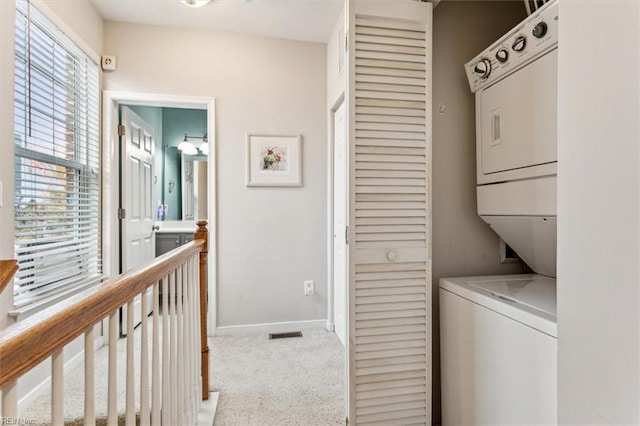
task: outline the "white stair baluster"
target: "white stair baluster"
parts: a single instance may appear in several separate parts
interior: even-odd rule
[[[171,405],[171,425],[178,425],[178,418],[177,397],[176,393],[177,387],[177,340],[176,295],[176,270],[170,276],[170,325],[171,329],[170,334],[170,349],[171,353],[170,376],[170,380],[172,392]]]
[[[159,325],[160,321],[159,284],[155,284],[153,287],[153,322],[152,353],[152,399],[151,403],[152,411],[151,424],[155,426],[161,424],[160,409],[161,386],[160,377],[160,336]]]
[[[195,334],[195,347],[194,354],[196,361],[196,367],[195,372],[197,380],[196,381],[196,411],[199,412],[201,407],[202,399],[202,385],[203,387],[201,372],[202,372],[201,365],[202,357],[201,353],[202,349],[201,341],[200,304],[201,297],[200,296],[200,284],[199,276],[200,278],[199,256],[195,256],[193,259],[194,269],[193,276],[194,274],[193,285],[195,296],[194,314],[195,322],[194,332]]]
[[[109,331],[108,354],[108,383],[107,414],[107,426],[117,426],[117,372],[117,353],[116,349],[118,332],[118,310],[109,315]]]
[[[184,274],[183,285],[183,302],[184,332],[185,358],[184,391],[185,391],[187,418],[189,425],[193,423],[194,415],[192,406],[193,404],[193,399],[191,375],[192,375],[191,362],[192,343],[191,334],[191,326],[192,328],[190,298],[191,298],[189,282],[190,275],[190,263],[188,260],[183,270]]]
[[[85,332],[84,339],[84,422],[84,426],[95,426],[95,361],[94,338],[94,327],[92,326]]]
[[[140,371],[140,426],[147,426],[150,424],[149,401],[149,374],[148,351],[148,290],[145,290],[141,296],[141,316],[142,320],[141,329]]]
[[[135,388],[134,349],[134,301],[133,299],[127,303],[127,325],[126,348],[126,406],[125,410],[126,426],[135,426],[135,398],[134,394]]]
[[[170,330],[169,321],[169,277],[163,278],[162,286],[162,425],[171,425],[170,416],[170,399],[171,395],[170,382],[170,358],[169,335]]]
[[[64,358],[63,349],[60,349],[52,354],[51,358],[52,378],[52,389],[51,387],[52,395],[51,401],[52,407],[52,425],[56,426],[64,424]]]
[[[17,380],[4,387],[2,391],[2,410],[0,418],[4,418],[17,417]]]
[[[179,424],[185,424],[184,383],[185,372],[184,369],[184,359],[183,316],[183,311],[182,307],[183,301],[183,281],[185,265],[181,265],[177,271],[176,307],[177,319],[177,403],[178,417],[177,419]]]

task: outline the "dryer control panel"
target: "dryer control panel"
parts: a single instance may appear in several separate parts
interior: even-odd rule
[[[481,88],[491,85],[507,75],[526,65],[557,46],[558,40],[558,0],[548,3],[533,13],[521,23],[472,60],[465,64],[465,68],[471,90],[474,93]]]

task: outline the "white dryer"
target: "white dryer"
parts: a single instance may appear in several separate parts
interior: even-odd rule
[[[511,246],[534,272],[548,276],[556,275],[557,101],[558,3],[554,2],[544,6],[464,66],[476,101],[476,146],[478,214]]]
[[[440,298],[442,406],[442,425],[556,425],[557,401],[557,363],[556,280],[538,275],[513,275],[457,278],[447,278],[440,281]]]

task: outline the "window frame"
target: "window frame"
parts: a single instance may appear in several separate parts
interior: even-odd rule
[[[36,25],[54,47],[63,50],[71,64],[83,65],[84,84],[81,97],[75,70],[65,69],[66,84],[63,89],[72,94],[74,107],[65,109],[68,114],[62,123],[81,118],[81,131],[75,128],[69,142],[73,149],[72,159],[63,159],[56,156],[20,146],[26,140],[18,141],[19,130],[16,124],[16,111],[19,106],[17,97],[18,61],[22,59],[24,73],[29,72],[30,60],[18,51],[18,38],[13,39],[16,50],[14,54],[14,95],[14,151],[16,202],[18,196],[20,176],[23,171],[18,163],[25,160],[41,162],[55,168],[63,167],[67,175],[67,183],[74,188],[66,190],[64,198],[74,197],[76,203],[71,216],[75,225],[68,227],[72,230],[70,241],[86,235],[77,232],[78,218],[86,217],[83,213],[83,205],[88,205],[86,201],[89,197],[95,197],[89,202],[96,208],[90,226],[96,225],[97,237],[90,249],[78,246],[77,250],[85,250],[78,259],[92,258],[94,252],[97,260],[96,267],[78,262],[76,280],[47,292],[40,292],[28,300],[16,303],[17,285],[14,279],[13,308],[9,315],[17,316],[39,310],[62,299],[91,287],[103,280],[104,272],[102,265],[103,252],[102,223],[102,188],[101,93],[101,73],[98,56],[43,4],[34,5],[29,0],[18,0],[15,5],[14,34],[23,29],[28,34],[30,25]],[[18,222],[17,204],[14,216],[14,250],[18,249],[18,233],[16,226]],[[56,79],[54,65],[47,73],[45,69],[43,75],[49,77],[52,85]],[[56,107],[51,107],[49,116],[54,124]],[[33,106],[23,102],[22,107],[25,111]],[[27,52],[29,40],[25,40],[25,46],[19,46]],[[84,277],[83,269],[94,272]],[[70,245],[68,252],[74,252],[73,241]],[[51,135],[52,146],[56,141]],[[34,255],[33,260],[42,255]],[[69,186],[59,185],[65,189]]]

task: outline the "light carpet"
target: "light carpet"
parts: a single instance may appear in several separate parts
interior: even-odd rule
[[[270,340],[267,335],[218,337],[211,339],[212,370],[211,374],[213,390],[221,392],[214,426],[283,426],[287,425],[316,426],[344,425],[345,416],[344,408],[345,390],[344,378],[345,370],[344,348],[334,333],[323,330],[305,330],[304,337]]]
[[[335,334],[322,330],[306,330],[303,338],[294,338],[271,340],[266,335],[217,337],[210,339],[211,363],[211,390],[221,393],[215,420],[215,426],[281,426],[289,425],[312,426],[327,426],[344,424],[344,376],[345,372],[344,349]],[[84,397],[84,383],[83,364],[67,372],[64,383],[65,403],[65,424],[82,424]],[[108,348],[104,347],[96,352],[95,364],[96,402],[96,414],[102,420],[106,414],[108,363]],[[50,389],[20,415],[24,418],[33,420],[39,425],[50,425]],[[117,346],[118,364],[118,412],[124,412],[125,400],[126,347],[124,339],[120,339]],[[139,408],[139,384],[136,379],[136,404]],[[135,348],[139,351],[140,339],[135,338]],[[136,355],[135,369],[139,372],[139,360]]]

